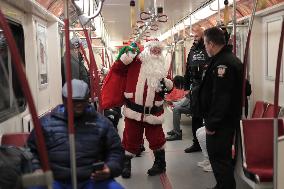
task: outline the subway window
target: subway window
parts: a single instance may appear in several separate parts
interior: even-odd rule
[[[24,96],[15,70],[13,66],[13,59],[7,43],[2,29],[0,25],[0,123],[24,111],[26,106],[26,101]],[[25,55],[24,50],[24,34],[23,29],[21,25],[12,21],[9,21],[9,25],[17,45],[19,51],[23,61],[23,66],[25,66],[24,59]]]

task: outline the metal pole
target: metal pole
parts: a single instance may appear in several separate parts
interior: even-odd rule
[[[69,0],[65,0],[64,3],[64,13],[65,19],[64,17],[65,29],[65,34],[66,54],[66,61],[65,59],[66,69],[67,88],[68,94],[67,100],[68,118],[68,124],[69,140],[70,152],[71,168],[72,189],[77,189],[76,167],[75,143],[74,130],[74,124],[73,105],[72,98],[71,69],[71,59],[70,50],[69,21],[69,17],[68,8]]]
[[[220,0],[218,0],[218,20],[217,25],[221,25],[221,18],[220,5]]]
[[[274,189],[277,189],[278,180],[277,178],[278,166],[277,168],[278,158],[278,113],[279,95],[279,89],[280,73],[282,58],[283,48],[284,30],[284,19],[282,22],[281,36],[280,37],[278,53],[276,71],[275,85],[274,98],[274,123],[273,121],[274,127],[274,147],[273,145],[274,151],[273,172],[273,181]]]
[[[190,13],[190,36],[192,33],[192,15]]]
[[[237,29],[236,23],[237,25],[236,10],[237,6],[236,4],[236,0],[233,0],[233,35],[234,33],[233,38],[233,52],[236,56],[236,27]]]
[[[245,98],[246,96],[245,91],[246,81],[247,67],[248,61],[249,45],[251,36],[251,32],[253,24],[253,22],[255,15],[256,8],[257,4],[257,0],[254,0],[254,5],[252,13],[250,20],[249,26],[249,30],[248,32],[246,44],[244,56],[243,63],[243,75],[242,92],[242,98],[243,96],[242,103],[242,118],[245,118],[244,111],[245,113]]]

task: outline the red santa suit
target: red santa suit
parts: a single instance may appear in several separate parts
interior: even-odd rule
[[[165,59],[161,55],[156,61],[156,58],[152,59],[149,53],[149,48],[160,44],[160,42],[152,42],[145,46],[144,51],[133,59],[126,54],[122,55],[120,59],[115,62],[111,69],[114,73],[126,76],[124,94],[124,104],[123,113],[125,117],[125,126],[122,143],[126,153],[137,154],[140,152],[140,145],[142,145],[144,129],[146,138],[148,140],[150,149],[154,151],[163,148],[166,141],[162,127],[163,118],[163,97],[159,95],[160,87],[160,81],[164,79],[165,86],[168,90],[172,89],[173,85],[172,81],[166,78],[167,72]],[[158,61],[160,65],[153,65]]]

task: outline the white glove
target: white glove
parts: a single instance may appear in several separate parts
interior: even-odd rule
[[[164,78],[165,85],[168,90],[171,90],[173,87],[173,83],[170,79]]]
[[[129,65],[131,63],[137,54],[138,53],[127,52],[129,53],[125,53],[121,55],[120,60],[124,63],[122,64]]]

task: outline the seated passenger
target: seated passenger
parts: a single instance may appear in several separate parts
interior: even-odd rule
[[[93,106],[88,105],[89,92],[88,85],[82,80],[72,79],[72,90],[74,117],[76,154],[78,189],[91,189],[95,188],[102,189],[122,189],[123,187],[113,179],[121,174],[122,168],[122,159],[124,154],[121,145],[120,138],[109,120],[97,112],[95,110]],[[45,138],[49,159],[50,166],[54,176],[53,188],[59,189],[72,188],[71,181],[71,169],[69,151],[68,125],[67,98],[67,85],[66,82],[62,89],[63,105],[58,106],[50,113],[40,119]],[[39,155],[36,146],[36,140],[35,131],[32,132],[28,140],[28,145],[34,155],[33,164],[33,168],[36,172],[41,170],[39,159]],[[102,170],[97,171],[93,171],[92,164],[98,162],[104,162],[104,166]],[[43,187],[34,187],[38,189]]]
[[[212,170],[212,169],[209,159],[207,150],[206,145],[206,133],[205,126],[204,126],[200,128],[196,131],[196,135],[200,146],[203,154],[204,156],[204,160],[200,162],[197,163],[198,166],[204,168],[202,169],[206,172],[211,172]]]
[[[183,88],[184,82],[184,78],[181,76],[175,76],[173,80],[174,86],[174,88],[171,93],[166,96],[165,100],[174,108],[173,111],[173,123],[174,129],[171,131],[167,132],[168,135],[171,135],[165,139],[168,141],[177,140],[181,140],[182,137],[180,128],[179,124],[181,113],[184,113],[181,109],[183,103],[185,102],[187,107],[188,104],[189,106],[189,101],[187,100],[190,100],[185,97],[185,92]],[[188,111],[186,110],[186,112],[190,112]]]
[[[183,76],[182,76],[176,75],[178,76],[175,76],[173,80],[174,86],[173,90],[168,94],[165,97],[165,101],[167,101],[170,105],[175,104],[173,103],[180,101],[183,97],[184,99],[185,93],[185,92],[183,88],[184,83],[184,79]]]
[[[187,114],[191,113],[190,104],[190,100],[188,96],[189,95],[185,95],[187,96],[182,99],[181,98],[181,103],[175,105],[173,109],[173,130],[170,131],[166,133],[171,136],[166,137],[166,139],[167,141],[182,140],[182,131],[180,128],[180,123],[181,115],[182,113]]]

